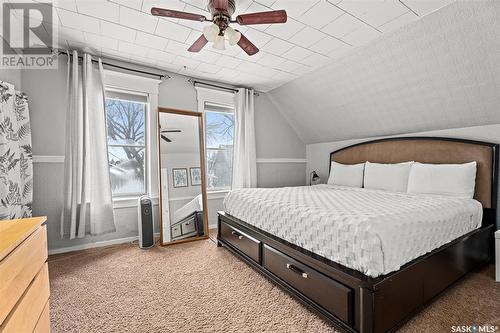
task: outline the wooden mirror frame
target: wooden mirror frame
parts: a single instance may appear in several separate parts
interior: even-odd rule
[[[158,167],[159,189],[159,204],[160,212],[159,210],[160,222],[160,246],[166,246],[188,242],[205,239],[209,239],[208,218],[208,203],[206,187],[206,171],[205,148],[204,125],[203,113],[195,111],[183,110],[161,107],[157,107],[157,126],[158,130],[157,141],[158,148],[157,151]],[[163,237],[163,195],[162,188],[161,165],[161,155],[160,116],[161,113],[165,113],[188,116],[198,117],[199,140],[201,181],[201,189],[203,209],[204,231],[204,236],[195,236],[183,239],[171,241],[164,244]]]

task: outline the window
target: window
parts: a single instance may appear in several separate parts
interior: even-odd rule
[[[145,160],[146,152],[146,127],[145,123],[148,104],[147,99],[147,95],[136,94],[116,90],[108,89],[106,93],[105,107],[106,111],[107,135],[109,166],[110,177],[112,192],[114,196],[140,195],[146,193],[146,164]]]
[[[207,176],[208,190],[225,190],[231,188],[232,174],[233,150],[234,127],[235,123],[234,114],[234,107],[230,105],[224,105],[206,102],[204,103],[205,120],[205,125],[207,164]]]

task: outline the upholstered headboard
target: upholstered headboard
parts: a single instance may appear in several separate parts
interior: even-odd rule
[[[490,143],[458,139],[425,137],[406,137],[402,138],[391,138],[365,142],[344,148],[331,153],[330,160],[345,164],[354,164],[368,161],[379,163],[395,163],[407,161],[413,161],[438,164],[449,163],[464,163],[473,161],[477,162],[476,184],[474,198],[482,203],[483,207],[495,209],[496,205],[498,166],[498,155],[499,145]]]

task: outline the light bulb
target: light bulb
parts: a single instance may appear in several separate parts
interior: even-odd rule
[[[218,35],[215,39],[215,41],[212,47],[219,50],[225,50],[225,41],[224,36],[222,36]]]
[[[239,41],[241,37],[241,33],[238,31],[230,27],[227,27],[225,31],[225,35],[227,38],[230,45],[232,46],[236,45]]]
[[[203,33],[206,39],[210,42],[214,42],[219,33],[219,28],[216,24],[212,24],[203,28]]]

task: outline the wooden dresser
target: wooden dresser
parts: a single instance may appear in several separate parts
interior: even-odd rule
[[[47,228],[45,224],[46,217],[31,218],[7,221],[0,221],[0,333],[50,332],[49,305],[49,280],[47,260],[48,255],[47,248]]]

